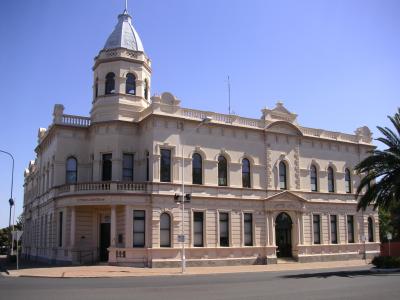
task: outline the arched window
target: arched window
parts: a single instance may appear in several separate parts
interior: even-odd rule
[[[371,217],[369,217],[368,220],[368,240],[369,242],[373,242],[374,241],[373,226],[373,221]]]
[[[286,165],[282,160],[279,164],[279,175],[280,189],[282,190],[286,190],[287,188],[287,174]]]
[[[202,158],[200,154],[196,153],[194,153],[192,157],[192,183],[195,184],[202,184]]]
[[[227,186],[227,161],[225,157],[221,155],[218,158],[218,185],[221,186]]]
[[[248,159],[244,158],[242,161],[242,183],[243,187],[250,188],[251,186],[250,169],[250,163]]]
[[[99,97],[98,96],[98,78],[96,78],[95,83],[95,98]]]
[[[317,173],[317,170],[315,166],[313,165],[311,165],[310,172],[310,177],[311,191],[318,191]]]
[[[136,79],[134,75],[130,73],[128,73],[126,77],[126,94],[136,95]]]
[[[145,79],[144,86],[144,97],[147,101],[148,100],[149,92],[149,86],[148,81],[149,80]]]
[[[334,184],[334,172],[332,168],[333,167],[328,167],[327,171],[328,175],[328,191],[330,192],[334,192],[335,187]]]
[[[162,213],[160,217],[160,247],[171,247],[171,218],[169,214],[167,213]]]
[[[351,175],[350,170],[346,168],[345,171],[345,189],[346,193],[351,193]]]
[[[105,89],[105,93],[106,95],[115,93],[115,74],[111,72],[106,75]]]
[[[77,161],[75,157],[69,157],[66,162],[66,183],[69,184],[73,184],[77,182]]]

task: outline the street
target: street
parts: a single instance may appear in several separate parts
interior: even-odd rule
[[[160,299],[164,300],[171,299],[205,299],[209,300],[218,299],[359,299],[397,299],[400,293],[400,272],[384,273],[378,273],[370,272],[368,268],[353,268],[351,269],[344,269],[309,271],[273,272],[191,276],[170,276],[119,278],[76,278],[69,279],[43,278],[22,278],[0,277],[0,298],[9,300],[18,299],[56,299],[60,300],[69,299]]]

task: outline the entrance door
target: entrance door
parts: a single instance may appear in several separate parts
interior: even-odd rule
[[[108,261],[108,253],[107,248],[109,248],[110,244],[110,223],[101,223],[100,226],[100,261]]]
[[[277,253],[277,257],[292,257],[292,249],[291,240],[292,240],[291,236],[292,222],[290,216],[286,213],[281,213],[277,216],[276,221],[275,229],[276,237]]]

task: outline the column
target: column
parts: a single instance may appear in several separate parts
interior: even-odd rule
[[[313,245],[314,243],[314,237],[313,222],[313,214],[311,211],[310,216],[310,225],[309,223],[310,227],[310,245]]]
[[[304,245],[304,215],[301,211],[300,214],[300,222],[301,238],[301,245]]]
[[[114,205],[112,206],[111,207],[111,214],[110,237],[110,245],[111,247],[115,247],[116,245],[116,220],[116,206]]]
[[[269,218],[269,212],[267,211],[265,211],[265,246],[269,246],[270,244],[270,234],[269,232],[270,228],[269,230],[270,225]]]
[[[345,239],[344,243],[347,244],[348,244],[348,233],[347,218],[347,214],[344,214],[344,223],[345,227],[344,225],[345,231]]]
[[[301,243],[301,227],[300,223],[301,213],[299,212],[296,213],[297,221],[297,230],[298,236],[297,234],[298,239],[297,240],[299,246]]]
[[[270,240],[271,246],[275,246],[276,245],[275,228],[275,222],[273,212],[271,212],[270,217],[270,235],[271,239]]]
[[[133,245],[133,221],[132,210],[130,206],[126,205],[125,208],[125,248],[131,248]]]
[[[76,209],[75,207],[71,207],[71,212],[70,237],[70,247],[73,248],[75,247],[75,243],[76,229]]]
[[[328,232],[328,239],[327,244],[331,244],[332,240],[332,236],[331,223],[331,216],[328,212],[327,214],[327,218]]]

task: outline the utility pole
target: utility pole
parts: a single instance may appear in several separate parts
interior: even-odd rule
[[[14,205],[15,204],[13,198],[13,186],[14,168],[14,158],[12,154],[6,151],[2,150],[0,150],[0,152],[5,154],[12,158],[12,163],[11,182],[11,187],[9,203],[10,208],[9,211],[9,228],[11,228],[11,220],[12,208]],[[13,255],[13,238],[12,234],[10,234],[11,246],[10,244],[11,255]],[[14,231],[14,223],[13,221],[13,226],[12,231]],[[14,209],[14,213],[15,215],[15,211]]]

